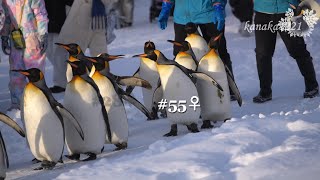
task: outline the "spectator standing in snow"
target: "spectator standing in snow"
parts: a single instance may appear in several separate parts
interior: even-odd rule
[[[218,36],[222,32],[224,32],[225,24],[225,8],[227,0],[163,0],[162,5],[162,9],[158,18],[160,28],[164,30],[167,26],[167,22],[170,14],[171,9],[174,4],[174,23],[175,41],[179,42],[184,41],[187,36],[185,29],[185,25],[189,22],[195,23],[201,29],[204,39],[209,43],[210,38]],[[232,63],[230,59],[230,56],[227,50],[226,41],[224,34],[220,37],[220,44],[218,50],[220,56],[222,60],[232,72]],[[177,55],[179,51],[179,47],[174,46],[174,55]]]
[[[47,57],[50,61],[53,66],[53,82],[54,86],[50,88],[51,92],[54,93],[59,93],[64,91],[67,83],[65,77],[64,67],[65,65],[65,61],[67,58],[68,53],[63,49],[61,48],[56,48],[55,42],[57,42],[57,39],[61,29],[65,21],[66,17],[66,6],[71,6],[73,2],[73,0],[45,0],[46,9],[48,13],[49,22],[48,27],[49,36],[48,37],[48,42]]]
[[[119,0],[119,6],[120,20],[120,27],[122,28],[124,27],[128,27],[132,26],[133,20],[134,4],[134,0]]]
[[[60,32],[57,42],[65,44],[75,43],[79,45],[84,53],[88,47],[89,48],[91,56],[96,56],[101,53],[107,52],[107,44],[111,43],[115,38],[113,31],[115,26],[115,13],[114,9],[118,0],[77,0],[74,1],[68,14],[65,22]],[[65,75],[67,66],[66,62],[62,68]],[[63,76],[65,82],[67,81],[66,76]]]
[[[258,103],[262,103],[268,101],[272,99],[272,91],[271,87],[272,83],[272,57],[274,53],[277,37],[277,33],[279,33],[289,53],[296,61],[301,73],[304,77],[305,87],[304,98],[312,98],[319,94],[319,90],[315,72],[312,60],[313,60],[309,52],[307,51],[305,42],[303,37],[295,37],[291,36],[288,32],[284,31],[272,32],[270,28],[269,30],[255,30],[256,48],[256,59],[257,67],[260,83],[260,91],[258,95],[253,98],[253,102]],[[255,0],[254,3],[254,9],[256,13],[254,23],[255,21],[255,25],[267,25],[271,22],[273,26],[276,26],[280,19],[285,17],[286,12],[290,7],[289,3],[296,6],[299,4],[298,0]]]
[[[3,0],[3,7],[5,10],[6,16],[5,25],[1,32],[2,48],[5,54],[9,55],[10,70],[17,69],[39,68],[43,73],[45,69],[45,63],[48,34],[48,23],[47,12],[45,8],[45,4],[43,0]],[[11,97],[11,107],[7,110],[20,109],[20,103],[24,88],[27,82],[25,76],[17,72],[9,72],[10,79],[9,86]]]
[[[232,9],[232,12],[236,18],[238,18],[240,22],[239,32],[242,36],[246,37],[250,36],[250,34],[245,28],[247,22],[247,25],[251,25],[252,24],[253,16],[253,0],[230,0],[229,2]]]

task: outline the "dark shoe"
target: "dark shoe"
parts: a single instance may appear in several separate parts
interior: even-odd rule
[[[63,88],[59,86],[54,86],[50,88],[51,92],[54,93],[60,93],[65,91],[65,88]]]
[[[314,89],[310,91],[304,92],[304,98],[313,98],[319,95],[319,87],[318,87],[314,88]]]
[[[256,103],[262,103],[272,100],[272,95],[271,94],[266,96],[264,96],[259,93],[258,95],[253,98],[253,102]]]

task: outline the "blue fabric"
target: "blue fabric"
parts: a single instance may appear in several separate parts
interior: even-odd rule
[[[213,4],[217,3],[221,3],[222,7],[225,7],[227,0],[169,0],[174,3],[175,3],[174,16],[174,21],[175,23],[184,25],[188,23],[188,22],[192,22],[197,24],[201,24],[212,23],[214,19],[212,18],[214,10],[214,8]]]
[[[92,29],[102,29],[106,28],[106,22],[105,24],[106,16],[106,10],[104,5],[102,1],[100,0],[93,0],[92,3],[91,18],[92,16]]]
[[[173,3],[171,2],[163,2],[162,4],[162,8],[158,18],[159,26],[163,31],[167,26],[167,23]]]
[[[286,13],[286,10],[287,12],[289,7],[290,9],[290,4],[297,6],[299,3],[299,1],[297,0],[255,0],[254,3],[254,10],[258,12],[271,14],[275,14]]]
[[[222,30],[225,24],[225,13],[224,6],[220,5],[222,4],[216,4],[218,5],[214,5],[213,19],[213,23],[216,24],[217,24],[217,30],[220,31]]]

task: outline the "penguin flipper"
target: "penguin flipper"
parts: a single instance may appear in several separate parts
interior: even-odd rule
[[[146,107],[142,104],[136,99],[132,96],[128,94],[122,94],[122,98],[127,101],[133,105],[148,117],[148,119],[153,119],[152,115],[151,114]]]
[[[131,94],[135,87],[133,86],[128,86],[125,91],[127,92],[125,93]],[[139,75],[140,68],[139,67],[135,73],[134,73],[133,77],[137,77],[138,79]]]
[[[83,141],[84,139],[84,134],[82,129],[79,123],[71,113],[66,109],[64,107],[56,106],[58,110],[62,116],[64,120],[67,120],[71,122],[74,126],[77,131],[82,139]]]
[[[117,83],[121,85],[130,87],[134,86],[138,86],[148,89],[152,89],[152,88],[151,84],[147,81],[141,78],[135,77],[123,76],[119,76],[117,79]]]
[[[4,122],[6,124],[12,128],[16,131],[23,137],[25,137],[25,133],[23,129],[13,120],[8,116],[0,112],[0,121]]]
[[[239,90],[235,82],[232,77],[228,74],[227,75],[228,83],[231,91],[233,92],[240,107],[242,106],[242,98]]]
[[[3,153],[4,164],[4,168],[5,167],[9,168],[9,162],[7,153],[5,144],[1,133],[0,131],[0,147]]]
[[[162,88],[161,83],[159,83],[157,88],[155,90],[153,94],[152,103],[153,101],[153,107],[154,105],[157,110],[158,110],[158,102],[161,101],[161,100],[163,96],[163,92]]]
[[[219,83],[214,79],[205,73],[201,72],[193,72],[192,75],[196,77],[198,79],[204,80],[207,81],[207,80],[212,81],[213,85],[217,87],[220,91],[223,91],[223,89]]]

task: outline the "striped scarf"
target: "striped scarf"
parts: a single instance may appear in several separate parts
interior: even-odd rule
[[[105,29],[106,27],[106,10],[104,5],[101,0],[93,0],[92,3],[92,9],[91,13],[92,21],[91,28],[94,29]]]

